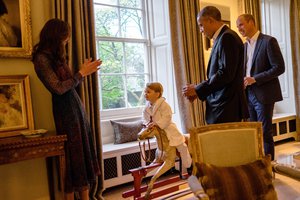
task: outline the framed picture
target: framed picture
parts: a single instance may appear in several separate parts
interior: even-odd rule
[[[29,0],[0,0],[0,57],[30,57],[32,52],[32,38],[31,27],[30,8],[30,4]]]
[[[32,109],[29,78],[29,75],[9,75],[7,76],[0,76],[0,138],[5,137],[19,135],[21,131],[28,130],[34,130],[34,122]]]

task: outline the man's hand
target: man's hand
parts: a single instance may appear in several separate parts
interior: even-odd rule
[[[197,94],[195,90],[195,85],[193,84],[187,84],[184,88],[183,86],[183,91],[182,89],[184,97],[186,97],[191,103],[197,98]]]
[[[197,99],[197,95],[188,97],[186,98],[191,102],[189,103],[193,103],[194,100]]]
[[[257,81],[253,78],[255,77],[244,77],[244,88],[246,88],[246,87],[251,85],[255,83]]]

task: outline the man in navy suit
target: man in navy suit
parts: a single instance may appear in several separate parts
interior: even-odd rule
[[[209,124],[231,122],[237,122],[248,117],[248,113],[245,94],[244,95],[243,82],[243,44],[241,39],[238,35],[222,22],[220,10],[213,6],[206,6],[197,14],[197,22],[201,32],[209,39],[213,39],[214,43],[212,48],[207,70],[207,80],[204,81],[197,85],[191,84],[186,85],[183,89],[183,93],[186,98],[192,102],[198,97],[201,101],[206,101],[206,122]]]
[[[255,21],[253,16],[249,14],[243,14],[238,17],[236,24],[238,29],[242,36],[246,37],[247,41],[245,44],[244,61],[245,59],[244,68],[244,84],[248,101],[248,107],[251,121],[258,121],[262,122],[263,128],[264,146],[265,154],[271,154],[273,161],[274,159],[274,146],[272,124],[273,111],[275,102],[283,100],[278,76],[284,73],[285,69],[284,61],[277,40],[273,37],[260,33],[255,24]]]

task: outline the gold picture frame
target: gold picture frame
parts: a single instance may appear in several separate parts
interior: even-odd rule
[[[32,53],[32,38],[30,10],[30,4],[29,0],[2,0],[2,7],[4,7],[0,14],[0,35],[4,36],[0,38],[0,57],[18,57],[29,58]],[[1,25],[5,31],[1,32]]]
[[[31,100],[30,86],[29,79],[29,75],[9,75],[5,76],[0,76],[0,138],[5,137],[20,135],[20,131],[30,130],[34,130],[34,123],[32,107]]]

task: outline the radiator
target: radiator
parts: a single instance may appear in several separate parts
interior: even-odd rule
[[[137,146],[134,148],[123,148],[118,151],[109,151],[105,152],[103,157],[104,175],[104,188],[107,188],[134,181],[129,169],[133,169],[150,164],[155,158],[156,144],[155,144],[154,148],[152,144],[150,152],[150,162],[145,162],[142,158],[139,147]],[[151,177],[155,171],[154,169],[153,173],[146,174]],[[149,152],[147,149],[146,153],[147,157]]]
[[[273,138],[275,142],[290,138],[294,138],[296,141],[298,137],[296,130],[296,116],[294,115],[290,115],[282,114],[280,115],[275,115],[273,119],[273,125],[272,123],[273,131]]]

